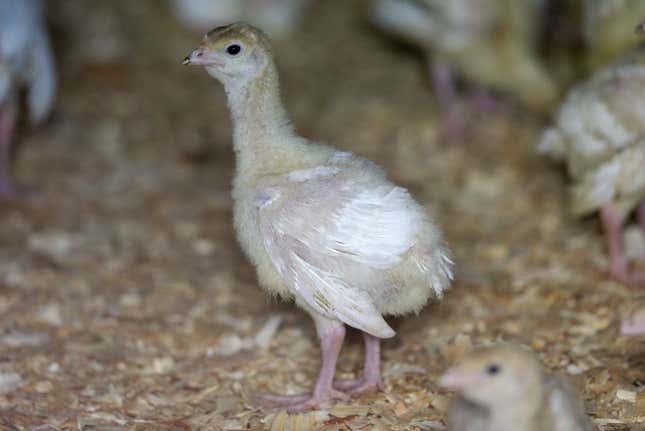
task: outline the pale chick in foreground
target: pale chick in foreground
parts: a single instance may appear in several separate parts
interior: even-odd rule
[[[427,51],[432,60],[432,72],[436,94],[443,111],[450,114],[455,96],[454,84],[451,69],[455,69],[464,78],[474,83],[515,96],[533,110],[544,111],[554,103],[558,92],[537,52],[537,46],[540,35],[539,18],[544,12],[543,0],[450,0],[373,0],[372,21],[380,27],[418,45]]]
[[[31,123],[36,125],[42,122],[50,111],[53,104],[56,90],[56,75],[53,57],[45,24],[43,3],[39,0],[0,0],[0,200],[10,197],[14,191],[10,170],[11,155],[15,138],[15,127],[17,123],[21,104],[20,97],[22,91],[26,89],[26,105]]]
[[[539,144],[538,150],[566,163],[572,182],[571,190],[572,210],[575,215],[583,216],[599,210],[606,234],[610,258],[610,273],[622,282],[639,284],[645,282],[645,274],[639,274],[631,271],[626,257],[623,241],[623,226],[632,211],[636,209],[637,218],[645,231],[645,47],[640,47],[622,56],[609,66],[598,71],[590,79],[576,86],[570,91],[555,117],[555,125],[545,131]]]
[[[440,384],[446,388],[458,392],[449,409],[447,419],[449,431],[590,431],[595,429],[586,415],[582,404],[575,393],[564,380],[545,373],[535,354],[528,349],[506,344],[499,344],[476,349],[469,354],[457,365],[446,372],[440,379]]]
[[[634,30],[639,23],[645,16],[645,1],[641,0],[583,0],[583,19],[584,35],[587,47],[588,65],[593,68],[604,66],[618,55],[634,47],[643,41],[643,36],[638,34]]]
[[[175,11],[183,23],[195,31],[202,33],[218,26],[241,20],[247,21],[264,29],[271,37],[280,38],[287,36],[300,22],[311,0],[170,0]]]
[[[380,372],[380,338],[394,337],[395,333],[382,316],[417,312],[429,299],[441,297],[451,280],[451,261],[438,229],[420,205],[413,200],[408,191],[389,182],[382,169],[371,162],[351,153],[313,142],[299,136],[294,132],[280,99],[278,77],[268,39],[260,30],[245,23],[237,23],[208,32],[201,45],[185,59],[184,63],[202,66],[225,86],[234,127],[234,147],[237,163],[233,186],[234,220],[238,238],[244,250],[256,268],[261,285],[272,294],[294,299],[314,320],[322,351],[322,367],[311,395],[293,397],[268,395],[264,399],[290,405],[291,412],[312,408],[329,399],[348,399],[342,389],[354,393],[374,391],[382,387]],[[344,338],[346,324],[363,331],[366,349],[364,375],[356,381],[332,382],[336,363]]]

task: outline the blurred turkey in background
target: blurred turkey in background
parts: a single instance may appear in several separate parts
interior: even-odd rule
[[[32,125],[37,126],[45,120],[53,105],[56,92],[56,72],[44,15],[44,4],[39,0],[0,0],[0,200],[8,198],[14,193],[14,186],[11,174],[11,160],[15,145],[17,124],[21,115],[21,95],[26,92],[26,112]]]
[[[374,0],[371,20],[378,26],[423,48],[434,63],[443,63],[456,70],[459,75],[476,84],[491,88],[516,97],[532,109],[543,111],[553,103],[557,95],[557,87],[550,77],[538,51],[544,11],[544,2],[540,0],[521,1],[509,0]]]
[[[634,31],[636,27],[645,17],[645,1],[641,0],[583,0],[583,30],[588,52],[587,57],[587,67],[595,68],[605,65],[618,55],[643,42],[643,36]]]
[[[260,27],[271,36],[275,38],[284,38],[298,26],[311,0],[178,0],[169,0],[176,13],[185,25],[197,32],[204,33],[216,27],[225,25],[238,21],[245,21]]]

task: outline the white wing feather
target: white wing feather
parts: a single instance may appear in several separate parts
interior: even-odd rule
[[[394,332],[383,319],[370,296],[370,286],[382,282],[382,270],[393,267],[414,244],[420,220],[419,212],[415,210],[413,201],[405,189],[392,185],[374,171],[354,169],[346,172],[326,167],[319,167],[271,179],[271,184],[258,190],[256,201],[258,205],[261,231],[266,249],[278,271],[295,293],[320,314],[343,321],[347,324],[379,337],[393,336]]]

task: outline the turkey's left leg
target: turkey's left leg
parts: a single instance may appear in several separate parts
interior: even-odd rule
[[[334,387],[345,390],[352,394],[371,393],[383,390],[384,386],[382,381],[380,369],[380,339],[363,332],[365,343],[365,363],[362,377],[358,379],[342,380],[334,380]]]
[[[645,282],[645,274],[633,272],[630,270],[622,239],[624,219],[613,209],[609,207],[604,207],[601,211],[601,217],[607,240],[610,262],[610,274],[620,281],[627,284],[639,284]]]
[[[345,334],[345,328],[343,323],[318,316],[312,316],[316,324],[317,331],[320,338],[320,342],[322,359],[322,365],[312,393],[310,394],[293,396],[269,394],[260,394],[258,398],[271,402],[288,406],[288,412],[299,412],[313,409],[318,407],[322,403],[331,399],[348,400],[349,396],[333,388],[332,384],[338,357],[341,350]]]
[[[438,100],[438,104],[441,117],[441,134],[445,137],[451,140],[464,138],[465,133],[466,123],[459,105],[456,90],[456,86],[451,68],[447,63],[440,61],[433,61],[431,64],[431,71],[433,82],[434,91]]]
[[[15,111],[10,107],[0,108],[0,201],[9,198],[14,193],[11,175],[11,158],[15,119]]]

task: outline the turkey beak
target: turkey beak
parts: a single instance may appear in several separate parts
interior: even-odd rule
[[[466,371],[461,369],[458,367],[450,368],[450,369],[440,377],[439,384],[443,387],[449,390],[459,390],[469,386],[476,382],[476,377]]]
[[[185,65],[204,66],[206,67],[211,66],[223,66],[222,62],[215,58],[212,52],[209,48],[203,46],[193,50],[189,55],[185,57],[181,64]]]

